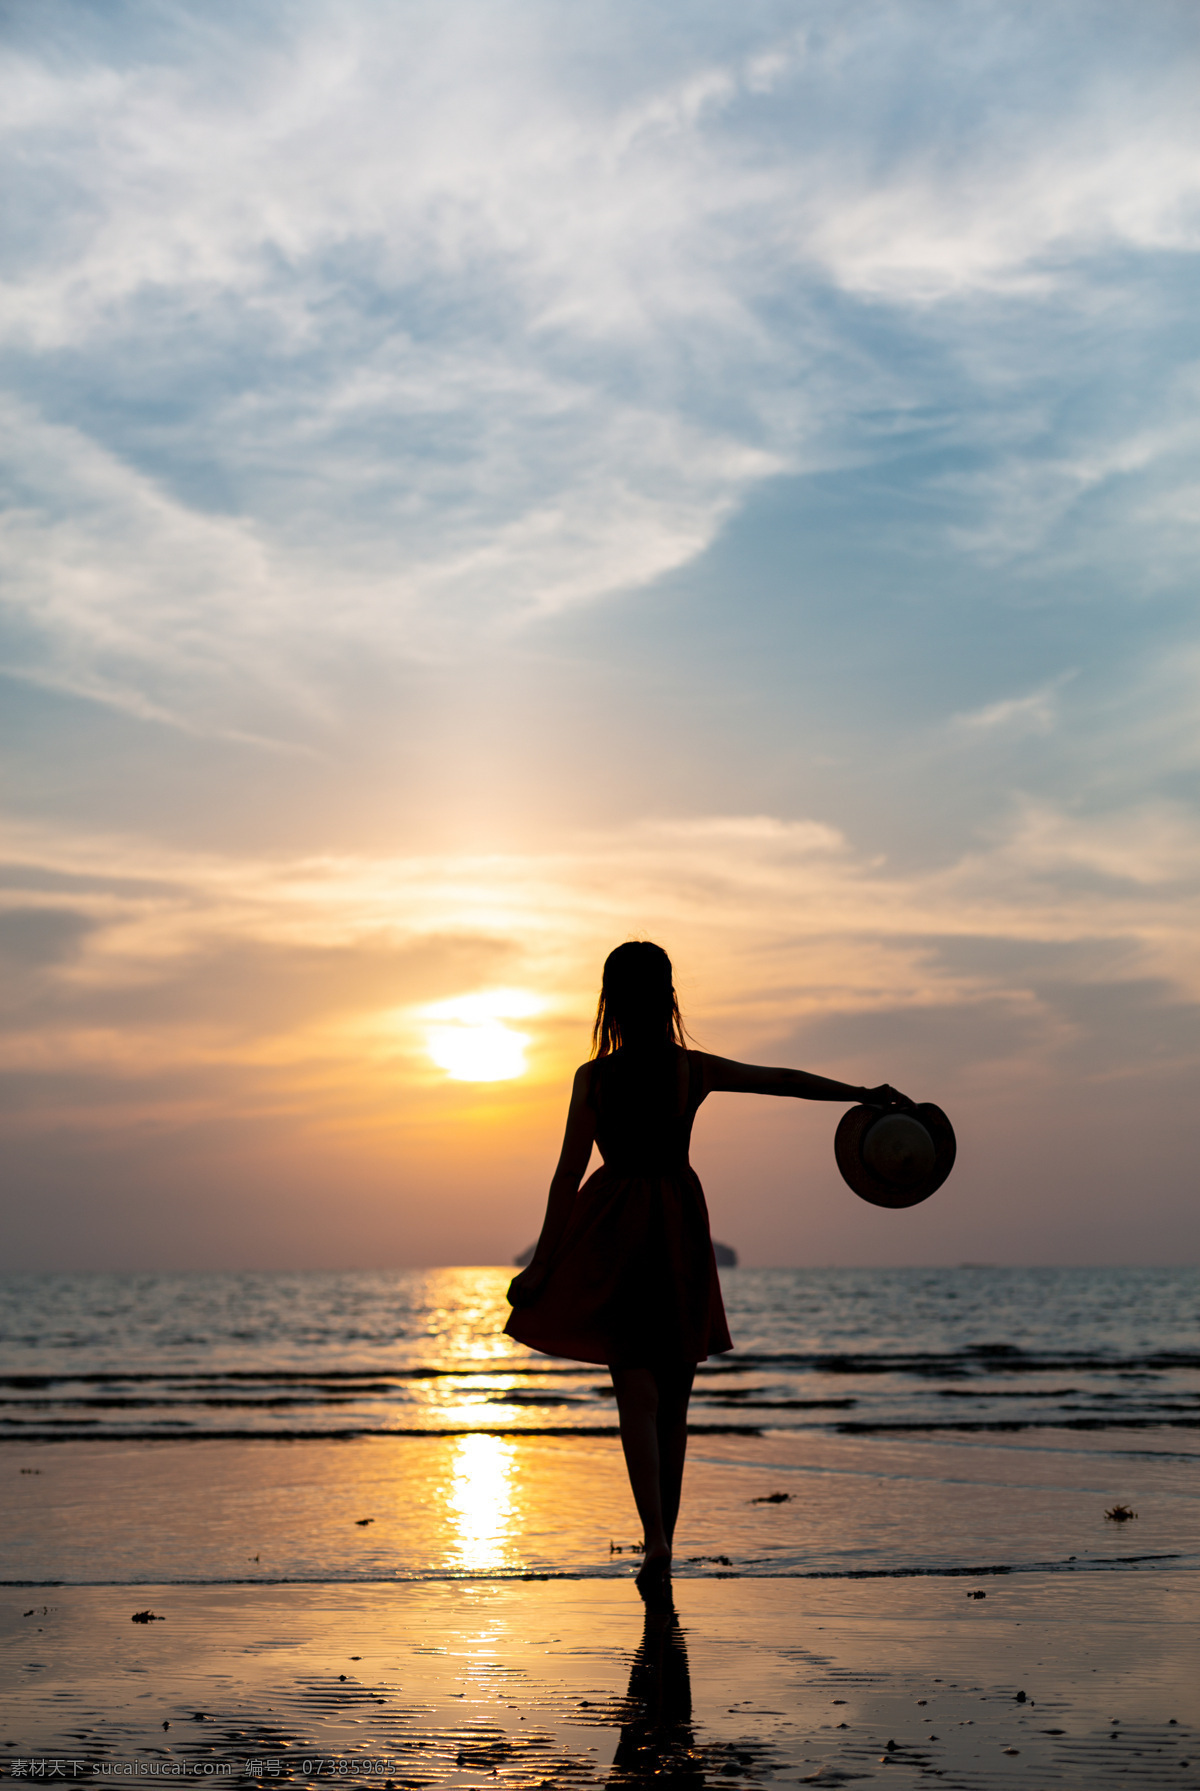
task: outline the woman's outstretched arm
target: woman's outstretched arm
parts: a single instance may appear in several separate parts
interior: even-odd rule
[[[515,1306],[529,1304],[538,1292],[552,1261],[567,1224],[574,1201],[591,1154],[595,1132],[595,1114],[588,1101],[590,1065],[585,1063],[577,1072],[574,1080],[562,1150],[550,1187],[545,1217],[534,1254],[528,1266],[512,1279],[508,1292],[509,1303]]]
[[[706,1091],[744,1092],[822,1101],[836,1101],[884,1106],[909,1107],[913,1104],[909,1098],[887,1084],[871,1088],[853,1085],[800,1070],[752,1065],[705,1054],[702,1058]]]

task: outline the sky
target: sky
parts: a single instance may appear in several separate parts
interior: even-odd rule
[[[629,936],[667,947],[691,1036],[707,1051],[899,1088],[950,1113],[960,1160],[938,1195],[903,1214],[859,1202],[835,1172],[836,1107],[726,1095],[704,1105],[693,1142],[716,1233],[754,1264],[1197,1262],[1195,1111],[1200,1041],[1200,637],[1196,601],[1200,511],[1200,17],[1192,1],[863,0],[669,4],[560,0],[12,0],[0,9],[2,152],[0,643],[0,1228],[13,1270],[317,1269],[507,1261],[535,1237],[607,950]]]

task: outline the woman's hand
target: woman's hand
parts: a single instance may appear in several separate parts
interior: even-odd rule
[[[545,1279],[545,1271],[541,1266],[531,1263],[511,1280],[507,1293],[508,1302],[515,1308],[526,1308],[535,1303],[541,1292]]]
[[[908,1097],[889,1085],[885,1084],[872,1089],[862,1089],[859,1098],[862,1104],[902,1109],[912,1109],[915,1103]]]

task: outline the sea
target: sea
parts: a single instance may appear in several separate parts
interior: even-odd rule
[[[638,1533],[622,1469],[612,1390],[605,1369],[537,1355],[503,1335],[510,1268],[484,1266],[401,1271],[13,1276],[0,1281],[0,1477],[9,1491],[0,1578],[10,1584],[628,1573]],[[726,1268],[721,1280],[736,1349],[699,1366],[692,1407],[680,1570],[708,1574],[954,1573],[1163,1562],[1200,1566],[1200,1272],[1195,1268]]]
[[[616,1416],[605,1369],[540,1356],[503,1335],[509,1268],[465,1267],[402,1271],[161,1275],[28,1275],[0,1279],[0,1437],[33,1440],[288,1439],[486,1432],[566,1435],[611,1430]],[[926,1269],[729,1269],[721,1280],[736,1349],[699,1366],[692,1408],[695,1432],[819,1431],[864,1434],[1139,1430],[1200,1448],[1200,1308],[1200,1272],[1193,1268],[962,1268]]]

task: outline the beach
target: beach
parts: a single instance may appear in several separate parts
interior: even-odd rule
[[[1178,1320],[1196,1276],[1089,1276],[756,1272],[726,1279],[740,1349],[700,1377],[676,1553],[673,1614],[645,1613],[634,1586],[638,1532],[602,1371],[539,1359],[497,1342],[503,1271],[435,1271],[422,1278],[148,1282],[8,1290],[0,1580],[0,1758],[10,1776],[342,1779],[386,1785],[767,1784],[935,1781],[946,1786],[1200,1786],[1200,1490],[1196,1484],[1196,1358]],[[44,1317],[50,1295],[71,1315],[52,1333]],[[246,1311],[268,1308],[261,1335],[244,1336]]]
[[[1119,1524],[1103,1517],[1108,1460],[1067,1435],[1063,1450],[905,1440],[886,1445],[779,1438],[694,1438],[675,1590],[677,1621],[645,1615],[632,1583],[634,1529],[616,1440],[504,1439],[440,1438],[441,1472],[421,1441],[11,1446],[2,1455],[28,1576],[3,1592],[3,1740],[10,1774],[84,1776],[342,1777],[385,1784],[846,1783],[885,1773],[887,1783],[1200,1786],[1196,1501],[1193,1463],[1129,1452],[1121,1483],[1140,1515]],[[877,1568],[838,1566],[838,1548],[864,1539],[881,1522]],[[77,1583],[47,1584],[52,1563]]]
[[[1165,1572],[1134,1584],[1111,1577],[1053,1582],[1035,1575],[988,1587],[986,1601],[970,1597],[960,1580],[856,1584],[734,1580],[680,1585],[677,1624],[644,1615],[630,1585],[563,1582],[382,1587],[156,1588],[137,1601],[115,1588],[57,1590],[27,1618],[5,1600],[6,1713],[16,1758],[97,1764],[138,1762],[145,1777],[230,1767],[239,1779],[347,1777],[393,1785],[496,1784],[549,1786],[603,1782],[839,1784],[883,1775],[890,1785],[933,1777],[950,1786],[1200,1785],[1195,1678],[1197,1612],[1181,1576]],[[132,1624],[132,1607],[152,1608],[164,1621]]]

